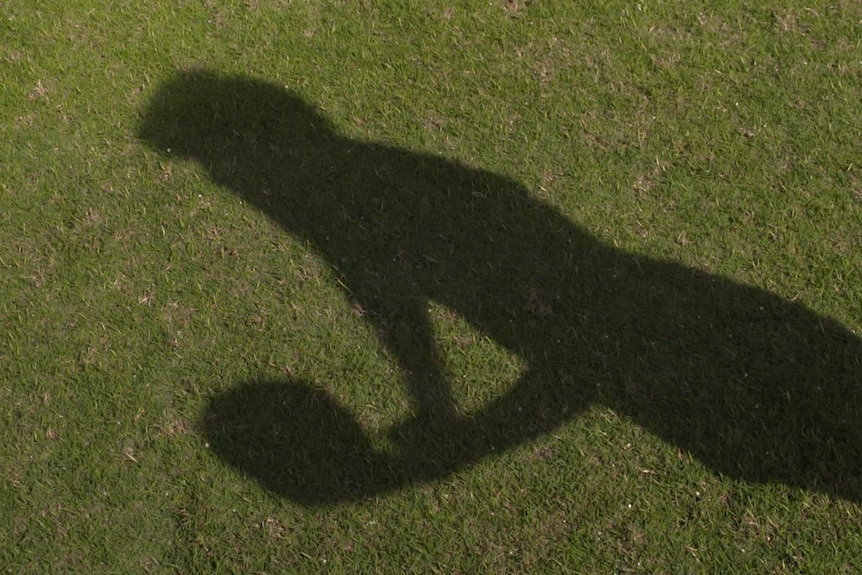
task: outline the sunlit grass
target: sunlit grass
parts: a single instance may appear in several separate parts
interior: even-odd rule
[[[213,167],[181,159],[139,138],[146,110],[161,87],[188,69],[253,79],[288,90],[316,109],[345,138],[438,157],[505,177],[614,253],[672,262],[771,294],[823,318],[826,333],[862,329],[862,178],[859,173],[862,114],[862,11],[856,2],[788,3],[776,8],[731,4],[476,2],[457,4],[268,1],[191,3],[12,2],[0,6],[0,516],[0,564],[12,572],[597,572],[854,572],[862,539],[858,492],[808,484],[802,475],[764,484],[719,468],[722,461],[754,466],[743,457],[723,459],[707,446],[694,454],[657,419],[643,389],[626,389],[646,412],[636,414],[613,389],[572,417],[507,449],[437,474],[387,460],[401,445],[389,432],[411,418],[410,375],[314,242],[290,234],[281,218],[212,181]],[[397,478],[366,478],[379,492],[326,506],[297,502],[222,456],[207,433],[206,411],[225,397],[244,409],[262,398],[291,398],[296,381],[308,386],[338,425],[322,430],[354,440],[352,422]],[[442,301],[426,307],[459,413],[470,414],[504,395],[529,368],[524,358]],[[677,353],[647,374],[666,382],[700,364]],[[820,342],[811,349],[830,352],[845,386],[861,361]],[[444,434],[428,454],[456,458],[458,433]],[[556,309],[538,293],[523,308],[538,318]],[[858,454],[858,437],[845,446],[823,445],[851,458]],[[859,391],[847,395],[847,414],[860,418]],[[614,379],[610,372],[584,384],[590,391]],[[668,421],[698,421],[698,414],[666,413]],[[505,213],[500,221],[527,222],[529,214]],[[818,381],[828,404],[834,381]],[[487,436],[505,441],[513,432],[498,429]]]

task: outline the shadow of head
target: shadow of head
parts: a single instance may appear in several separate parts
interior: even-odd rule
[[[140,124],[138,136],[161,154],[210,164],[213,158],[242,160],[284,149],[306,150],[315,148],[315,142],[335,135],[331,124],[316,109],[288,90],[270,83],[245,77],[225,77],[203,69],[178,74],[160,86],[149,102]]]

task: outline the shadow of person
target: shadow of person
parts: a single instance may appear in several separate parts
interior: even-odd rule
[[[440,157],[344,137],[318,111],[287,90],[264,81],[197,71],[181,73],[160,87],[145,110],[139,136],[160,153],[201,162],[214,180],[261,210],[328,261],[349,298],[357,304],[402,367],[414,414],[389,431],[392,451],[376,450],[353,416],[323,392],[300,380],[247,382],[211,401],[202,425],[215,452],[272,491],[309,505],[354,500],[442,477],[554,429],[595,402],[611,407],[723,474],[753,482],[782,482],[859,501],[862,475],[862,341],[836,322],[764,291],[673,263],[622,252],[602,243],[510,179]],[[525,373],[503,395],[468,413],[460,411],[449,387],[428,314],[429,301],[446,306],[526,363]]]

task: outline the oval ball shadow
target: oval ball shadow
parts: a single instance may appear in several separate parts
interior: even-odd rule
[[[388,460],[373,449],[366,435],[352,415],[325,392],[300,380],[281,381],[254,381],[241,384],[213,398],[208,404],[202,420],[203,432],[214,454],[267,489],[301,504],[308,505],[357,500],[370,493],[390,490],[396,486],[398,475],[389,469]]]

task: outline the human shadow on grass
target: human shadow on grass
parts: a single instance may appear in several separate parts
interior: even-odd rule
[[[674,263],[623,252],[604,244],[511,179],[444,158],[343,136],[319,111],[288,90],[266,81],[194,71],[181,73],[158,89],[145,111],[139,136],[162,154],[201,162],[216,183],[232,191],[306,243],[330,264],[340,284],[401,365],[414,414],[388,431],[391,450],[378,450],[353,415],[326,392],[301,379],[244,382],[210,401],[201,424],[214,453],[270,490],[306,505],[350,501],[441,478],[552,430],[595,403],[606,405],[689,453],[720,474],[752,482],[780,482],[859,501],[862,488],[862,342],[839,323],[765,291]],[[526,370],[506,393],[467,414],[456,408],[427,311],[431,301],[445,306],[525,362]]]

